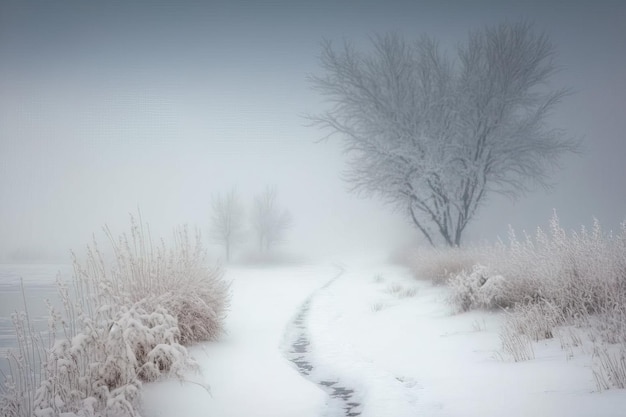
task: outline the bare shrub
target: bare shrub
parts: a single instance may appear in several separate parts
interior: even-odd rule
[[[512,358],[514,362],[518,362],[535,359],[535,357],[532,342],[527,335],[518,332],[509,326],[504,326],[500,333],[500,338],[502,345],[502,350]]]
[[[385,291],[391,295],[399,299],[406,298],[414,297],[417,293],[417,288],[413,287],[405,287],[398,283],[393,283],[388,285]]]
[[[393,284],[389,284],[386,289],[386,292],[393,295],[397,294],[403,291],[404,287],[400,284],[396,283],[391,283]]]
[[[597,388],[601,391],[612,388],[622,389],[626,388],[626,350],[623,345],[619,350],[610,350],[605,346],[600,346],[594,351],[593,373]]]
[[[381,302],[375,302],[371,307],[371,311],[375,313],[387,308],[387,306],[385,303]]]
[[[404,298],[409,298],[413,297],[418,294],[417,293],[417,288],[413,287],[409,287],[411,288],[405,288],[398,293],[397,292],[397,297],[401,299]]]
[[[584,353],[585,351],[586,332],[582,328],[571,325],[562,325],[555,329],[555,336],[559,340],[561,349],[565,352],[566,358],[568,360],[574,357],[575,350],[578,349]]]

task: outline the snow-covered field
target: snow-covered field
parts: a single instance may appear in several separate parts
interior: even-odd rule
[[[227,276],[233,283],[232,307],[226,323],[227,334],[217,342],[203,344],[190,349],[202,368],[202,375],[190,375],[189,380],[207,383],[211,386],[211,395],[197,384],[166,381],[145,385],[143,412],[147,417],[168,416],[344,416],[345,403],[326,395],[336,386],[349,393],[350,415],[399,417],[406,416],[624,416],[626,397],[622,389],[597,392],[590,369],[592,352],[578,352],[572,357],[560,349],[559,340],[548,340],[534,345],[536,359],[521,363],[508,362],[501,357],[498,331],[503,315],[483,312],[454,314],[445,301],[447,289],[414,279],[406,269],[379,263],[351,262],[345,265],[314,265],[261,269],[229,268]],[[296,365],[288,360],[296,358],[293,339],[304,332],[306,352],[300,356],[312,369],[308,375],[301,375]],[[302,319],[301,330],[293,328],[298,318]]]

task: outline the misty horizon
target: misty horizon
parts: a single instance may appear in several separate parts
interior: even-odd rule
[[[315,92],[306,77],[320,72],[320,44],[325,39],[338,43],[347,40],[367,49],[369,35],[396,31],[413,40],[424,34],[437,38],[449,54],[470,30],[524,18],[549,36],[555,46],[560,71],[551,84],[573,90],[547,121],[582,142],[583,153],[563,158],[548,190],[539,189],[515,201],[491,194],[468,227],[466,243],[505,238],[509,224],[518,230],[545,226],[555,209],[567,229],[591,224],[595,216],[606,229],[615,229],[626,219],[624,110],[626,103],[625,5],[611,1],[585,4],[488,2],[441,4],[435,2],[291,3],[266,5],[241,2],[122,3],[34,2],[2,1],[0,19],[0,125],[0,189],[3,199],[0,209],[0,261],[8,261],[16,255],[69,262],[69,250],[81,251],[106,223],[116,235],[127,230],[129,213],[140,211],[156,237],[167,237],[178,224],[197,226],[207,236],[212,196],[235,188],[247,207],[266,186],[275,186],[282,206],[292,213],[294,224],[283,247],[297,254],[330,254],[343,251],[393,250],[401,245],[424,243],[409,222],[380,201],[352,195],[342,177],[346,160],[338,140],[321,141],[325,133],[307,125],[306,115],[325,109],[324,99]],[[211,247],[212,256],[219,257],[220,247]]]

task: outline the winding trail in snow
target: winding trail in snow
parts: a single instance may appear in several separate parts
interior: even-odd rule
[[[321,291],[327,290],[345,271],[344,266],[338,265],[339,272],[324,285],[310,295],[300,307],[296,316],[287,327],[286,334],[291,336],[290,340],[286,346],[285,356],[292,362],[303,377],[315,383],[329,396],[328,417],[356,417],[361,415],[361,403],[355,400],[355,390],[340,383],[338,379],[326,374],[322,380],[311,376],[315,366],[311,358],[310,341],[307,326],[307,319],[313,298]],[[344,410],[339,414],[333,414],[333,410]]]

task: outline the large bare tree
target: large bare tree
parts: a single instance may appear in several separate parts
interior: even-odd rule
[[[223,195],[215,195],[212,200],[211,213],[210,235],[213,240],[224,247],[226,260],[230,261],[232,248],[243,239],[244,215],[244,211],[243,206],[235,190],[234,189]]]
[[[547,186],[547,179],[562,153],[576,149],[576,143],[565,138],[562,131],[549,127],[546,120],[550,112],[567,92],[561,89],[548,89],[546,84],[555,72],[554,48],[545,35],[534,33],[529,23],[501,25],[470,33],[468,42],[458,47],[458,59],[452,60],[442,54],[436,41],[425,36],[412,43],[397,35],[372,37],[372,51],[363,54],[348,43],[337,49],[329,42],[323,43],[321,58],[323,74],[312,77],[314,87],[332,104],[328,111],[311,117],[315,124],[342,136],[349,166],[347,178],[356,192],[378,196],[402,209],[431,244],[444,243],[451,246],[460,245],[463,232],[489,192],[517,197],[537,184]]]

